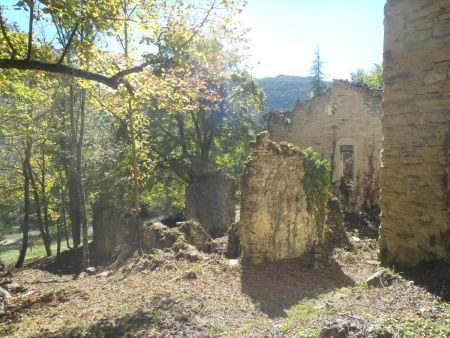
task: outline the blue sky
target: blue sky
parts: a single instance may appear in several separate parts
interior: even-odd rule
[[[349,79],[349,73],[355,71],[359,68],[368,69],[372,68],[373,63],[381,63],[383,47],[383,10],[386,0],[249,0],[248,7],[243,11],[242,22],[252,29],[249,34],[251,58],[250,62],[253,66],[252,74],[257,77],[274,76],[281,74],[306,76],[309,72],[315,49],[319,47],[323,61],[328,62],[323,66],[328,79],[336,78]]]

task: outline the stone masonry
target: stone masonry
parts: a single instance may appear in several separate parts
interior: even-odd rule
[[[122,245],[122,250],[124,250],[124,245],[130,248],[137,247],[139,226],[135,217],[124,208],[112,203],[107,202],[99,199],[93,206],[93,234],[94,250],[96,257],[104,259],[110,259],[114,254],[117,247]]]
[[[331,87],[323,94],[306,101],[297,103],[293,110],[289,112],[271,112],[266,116],[270,138],[276,142],[285,141],[295,144],[301,148],[311,147],[331,163],[333,172],[333,182],[338,184],[345,173],[344,158],[344,151],[349,149],[353,152],[352,165],[354,190],[350,197],[350,205],[354,208],[359,207],[364,201],[369,205],[378,204],[379,196],[379,173],[382,136],[381,129],[381,112],[382,94],[379,90],[341,80],[334,80]]]
[[[382,121],[384,135],[381,178],[382,193],[381,197],[382,217],[380,247],[381,245],[381,259],[386,263],[397,263],[407,265],[414,265],[422,261],[437,259],[450,261],[450,194],[449,187],[450,165],[450,0],[388,0],[385,9],[384,76],[385,89],[384,114]]]
[[[186,217],[197,220],[205,228],[212,237],[219,237],[223,235],[227,232],[228,228],[235,220],[236,186],[236,179],[233,177],[219,170],[220,171],[210,172],[204,175],[195,177],[193,181],[186,189]]]
[[[304,174],[303,160],[304,156],[302,152],[285,143],[278,144],[269,140],[269,134],[265,132],[258,135],[254,149],[250,156],[245,168],[241,183],[241,200],[240,235],[242,258],[255,264],[289,258],[299,257],[310,249],[318,239],[313,219],[306,210],[306,196],[303,191],[302,181]]]

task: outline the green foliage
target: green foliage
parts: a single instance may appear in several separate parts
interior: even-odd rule
[[[296,320],[304,320],[313,315],[317,312],[317,311],[316,307],[312,304],[308,303],[301,303],[292,307],[286,311],[288,318]]]
[[[312,148],[308,148],[303,151],[305,156],[304,163],[304,167],[305,173],[303,181],[303,186],[307,199],[307,209],[309,213],[314,213],[319,210],[324,213],[330,196],[331,183],[330,174],[331,169],[328,160],[321,160],[316,152]]]
[[[320,159],[317,153],[312,148],[308,148],[303,151],[305,156],[304,161],[304,168],[305,172],[303,180],[303,189],[306,195],[307,209],[308,213],[313,214],[315,218],[318,228],[318,232],[320,244],[321,244],[323,233],[323,228],[327,211],[328,202],[331,196],[331,180],[330,176],[331,168],[328,161]]]
[[[368,71],[362,69],[358,69],[355,73],[351,73],[351,82],[358,83],[366,85],[370,87],[377,88],[383,88],[383,69],[382,65],[378,64],[374,64],[373,68]]]

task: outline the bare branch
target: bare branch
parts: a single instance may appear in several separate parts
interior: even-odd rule
[[[6,41],[8,45],[11,50],[11,59],[14,59],[17,54],[17,51],[11,41],[7,33],[7,28],[5,20],[4,20],[2,15],[2,11],[0,9],[0,28],[2,32],[2,34]]]
[[[190,43],[203,27],[206,23],[211,13],[215,6],[216,2],[216,0],[214,0],[211,5],[208,11],[200,24],[194,31],[192,35],[178,48],[179,50],[182,49]]]
[[[63,61],[70,48],[73,38],[74,37],[79,25],[79,23],[78,21],[75,25],[74,29],[73,29],[65,46],[62,54],[58,62],[58,64],[61,64]]]

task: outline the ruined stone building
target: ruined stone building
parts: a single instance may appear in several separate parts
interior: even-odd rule
[[[359,207],[365,201],[370,205],[377,204],[379,197],[379,173],[382,136],[381,127],[381,114],[382,92],[374,89],[340,80],[334,80],[331,87],[323,94],[301,103],[297,103],[293,110],[288,112],[271,112],[266,117],[270,138],[275,141],[286,141],[294,144],[302,148],[311,147],[317,152],[330,161],[333,173],[333,181],[339,185],[343,178],[353,186],[347,194],[349,205],[354,208]]]
[[[298,257],[309,251],[313,246],[321,241],[323,229],[317,225],[313,216],[307,212],[307,203],[302,181],[305,174],[304,169],[304,155],[300,150],[292,148],[286,143],[279,144],[269,140],[269,136],[266,132],[258,135],[251,154],[245,168],[241,183],[241,200],[240,239],[242,258],[256,264]]]
[[[449,188],[450,166],[450,0],[388,0],[385,9],[384,74],[384,115],[382,120],[384,137],[381,175],[382,179],[381,207],[382,211],[381,236],[381,257],[384,262],[413,265],[425,260],[442,259],[450,262],[450,192]]]
[[[222,236],[227,232],[228,228],[235,220],[236,189],[237,187],[236,179],[230,175],[220,170],[209,172],[200,176],[196,176],[193,181],[186,187],[186,216],[190,219],[194,219],[201,223],[211,236],[216,237]]]

